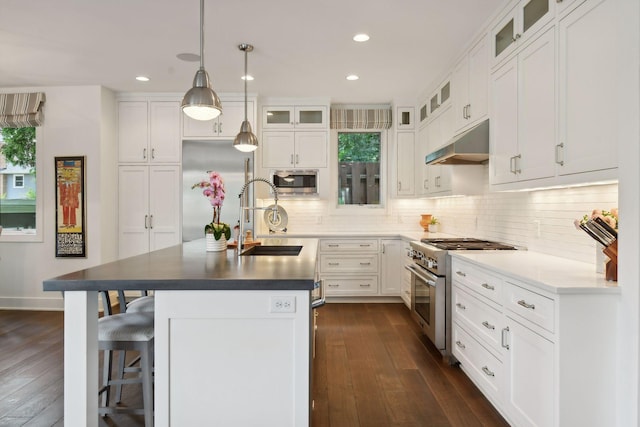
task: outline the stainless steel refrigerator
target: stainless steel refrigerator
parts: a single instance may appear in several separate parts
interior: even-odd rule
[[[182,151],[183,169],[183,224],[182,235],[183,241],[190,241],[204,237],[204,226],[212,221],[212,207],[199,188],[190,189],[196,183],[208,179],[207,171],[216,171],[220,173],[225,185],[225,198],[221,211],[221,221],[230,225],[232,229],[239,221],[240,208],[239,195],[244,183],[252,179],[254,153],[244,153],[237,150],[233,147],[232,141],[183,141]],[[253,229],[252,214],[244,226],[245,230]],[[247,200],[253,200],[253,188],[247,188]]]

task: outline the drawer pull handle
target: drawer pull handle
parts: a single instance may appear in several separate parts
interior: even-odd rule
[[[337,262],[329,262],[328,264],[331,266],[337,266],[341,263]]]
[[[466,277],[466,273],[465,273],[461,271],[456,271],[456,274],[463,277]]]
[[[458,340],[457,342],[456,340],[456,344],[459,348],[463,349],[467,348],[466,347],[462,342]]]
[[[331,247],[339,247],[339,244],[329,244],[326,246]]]
[[[371,262],[360,262],[360,265],[365,266],[371,265]]]
[[[341,285],[337,284],[328,284],[329,287],[338,287]]]
[[[466,310],[466,306],[464,306],[464,305],[460,303],[456,303],[456,306],[462,310]]]
[[[482,325],[488,329],[495,330],[495,326],[490,324],[486,321],[484,321],[483,320]]]
[[[491,291],[495,290],[495,287],[492,285],[487,284],[489,283],[482,283],[482,287],[488,290],[492,290]]]
[[[369,247],[372,245],[370,244],[360,244],[360,247]]]
[[[482,371],[488,376],[495,377],[494,371],[493,373],[487,366],[483,366],[485,367],[482,367]]]
[[[510,346],[506,342],[506,335],[507,335],[509,331],[509,327],[507,327],[502,329],[501,343],[502,347],[508,350],[509,350]]]
[[[360,284],[360,287],[369,287],[372,285],[370,284]]]
[[[535,305],[533,304],[529,304],[524,301],[526,300],[520,300],[516,302],[518,303],[517,304],[528,309],[534,310],[535,309]]]

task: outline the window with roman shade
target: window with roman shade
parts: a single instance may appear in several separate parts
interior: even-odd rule
[[[392,122],[392,113],[391,108],[352,108],[332,106],[330,112],[330,129],[390,129]]]
[[[45,94],[40,91],[35,93],[18,93],[14,94],[10,93],[4,94],[0,94],[0,128],[38,127],[42,125],[44,120],[43,107],[45,100]]]

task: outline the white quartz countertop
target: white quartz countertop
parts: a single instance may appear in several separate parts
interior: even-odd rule
[[[606,281],[604,275],[596,273],[594,265],[536,252],[527,251],[450,251],[452,256],[492,270],[498,273],[527,283],[548,292],[560,294],[567,293],[619,293],[620,289],[617,282]]]
[[[311,232],[307,233],[295,232],[288,232],[282,235],[283,237],[302,238],[344,238],[348,239],[359,238],[399,238],[407,241],[418,240],[426,238],[460,237],[451,234],[427,232],[416,230],[418,231],[349,231],[348,233],[335,231]],[[256,238],[261,238],[279,236],[279,234],[259,234]]]

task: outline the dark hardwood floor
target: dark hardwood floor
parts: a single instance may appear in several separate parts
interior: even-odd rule
[[[319,310],[316,358],[314,362],[314,400],[313,427],[434,426],[504,426],[508,425],[459,368],[449,366],[412,321],[405,306],[401,304],[328,304]],[[59,312],[0,311],[0,426],[63,426],[63,314]],[[119,415],[100,419],[100,426],[130,427],[143,425],[142,416]],[[140,392],[134,384],[125,392],[124,401],[133,406],[140,405]]]

